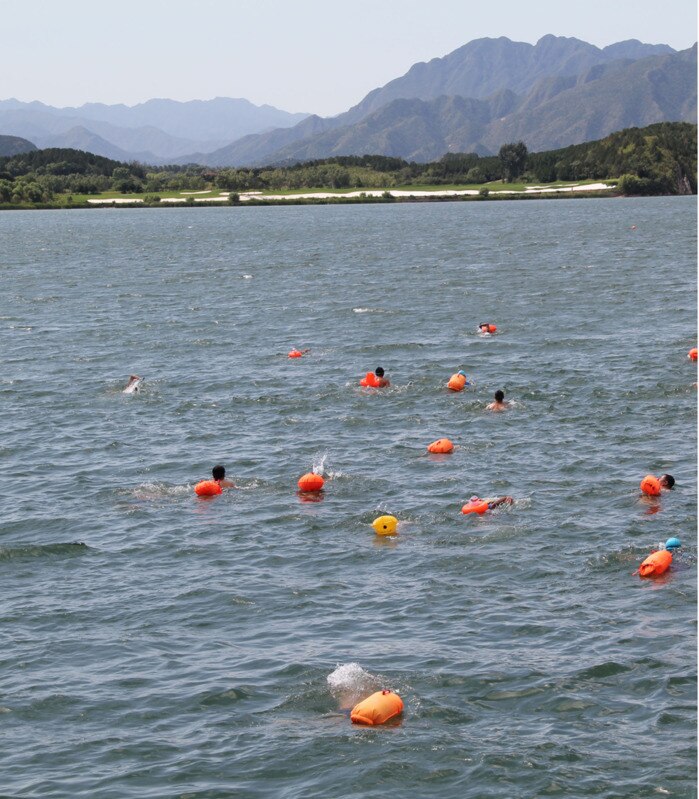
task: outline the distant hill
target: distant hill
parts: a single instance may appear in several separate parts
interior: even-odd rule
[[[683,52],[648,56],[635,60],[604,60],[575,75],[569,72],[572,66],[591,59],[593,53],[576,40],[563,40],[568,58],[558,57],[564,74],[548,75],[534,82],[526,95],[518,95],[508,87],[485,99],[446,94],[429,100],[411,98],[395,99],[352,124],[337,124],[352,118],[354,110],[328,121],[311,117],[295,128],[247,137],[207,156],[203,162],[212,166],[274,164],[336,156],[369,153],[400,157],[425,162],[451,151],[495,153],[504,142],[523,140],[531,150],[548,150],[603,137],[616,130],[666,121],[696,121],[697,109],[696,69],[697,59],[696,46]],[[640,52],[650,46],[622,42],[605,49],[613,52]],[[367,108],[374,105],[371,92],[363,102]],[[536,47],[555,44],[546,37]],[[540,71],[539,61],[534,59],[534,71]],[[311,123],[318,132],[308,136]],[[481,65],[480,73],[487,73],[486,65]]]
[[[615,44],[603,49],[574,38],[546,35],[534,45],[522,42],[514,42],[505,37],[477,39],[466,44],[446,56],[415,64],[406,74],[371,92],[356,106],[347,112],[345,124],[356,121],[396,99],[411,98],[431,100],[444,95],[484,99],[502,90],[509,90],[519,95],[526,95],[541,78],[556,76],[573,76],[586,72],[594,66],[622,58],[635,60],[649,56],[673,53],[673,49],[666,45],[651,45],[632,40]]]
[[[646,58],[630,63],[622,61],[594,68],[580,77],[568,88],[555,90],[550,81],[542,82],[513,115],[493,121],[483,142],[494,153],[503,142],[525,140],[531,150],[545,150],[597,139],[624,128],[641,127],[664,121],[697,122],[697,50],[696,46],[676,54]]]
[[[0,135],[0,157],[9,157],[28,152],[36,151],[38,148],[32,142],[20,137],[12,136]]]
[[[17,162],[21,162],[21,168],[16,173],[20,175],[35,171],[66,175],[71,174],[88,174],[111,175],[116,168],[125,167],[127,171],[143,175],[143,170],[140,166],[124,163],[86,152],[68,148],[49,148],[37,150],[36,148],[21,158],[17,158],[14,162],[8,158],[0,165],[4,168]]]
[[[132,152],[122,149],[82,126],[76,126],[63,133],[49,136],[36,137],[37,143],[44,149],[72,149],[91,153],[120,162],[136,161],[157,164],[160,160],[151,152],[146,151],[138,152]]]
[[[147,152],[152,163],[164,163],[192,151],[209,152],[245,135],[295,125],[308,115],[301,113],[291,114],[268,105],[256,106],[244,99],[216,98],[208,101],[179,102],[171,100],[150,100],[137,106],[88,104],[75,108],[57,108],[38,102],[24,103],[14,99],[0,101],[0,132],[37,139],[44,146],[60,146],[64,140],[59,137],[77,128],[97,135],[102,141],[94,141],[93,146],[102,148],[99,153],[108,156],[114,146],[126,153],[127,160],[135,159]]]

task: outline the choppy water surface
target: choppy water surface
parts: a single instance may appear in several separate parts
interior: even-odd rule
[[[685,355],[696,342],[696,212],[693,198],[320,207],[10,212],[0,215],[0,492],[3,510],[0,531],[0,794],[15,797],[553,797],[696,796],[696,368]],[[384,685],[401,693],[407,707],[401,723],[371,730],[350,725],[348,707]],[[631,574],[653,547],[673,535],[685,544],[666,578],[645,582]],[[240,488],[210,501],[197,500],[191,487],[221,461]],[[639,501],[638,485],[644,473],[674,473],[678,486],[653,506]],[[508,493],[516,506],[478,518],[459,513],[467,498]],[[322,502],[301,502],[295,480],[315,465],[329,479]],[[369,523],[385,511],[402,520],[398,538],[377,539]],[[382,364],[394,384],[383,392],[360,390],[359,377]],[[461,367],[477,385],[459,395],[446,391],[444,382]],[[425,445],[446,435],[459,445],[452,456],[429,456]],[[498,387],[515,403],[505,415],[483,411]],[[120,393],[131,371],[146,377],[140,396]],[[498,324],[498,336],[481,339],[474,330],[482,320]],[[285,357],[293,346],[312,349],[302,360]]]

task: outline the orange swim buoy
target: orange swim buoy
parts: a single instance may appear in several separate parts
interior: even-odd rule
[[[494,334],[497,330],[497,329],[496,325],[490,324],[488,326],[489,333]]]
[[[401,714],[404,706],[401,697],[389,690],[384,690],[376,692],[359,703],[352,710],[350,716],[352,723],[363,724],[373,726],[382,724],[392,718]]]
[[[296,349],[292,349],[288,354],[289,359],[290,358],[298,358],[303,357],[303,353],[300,351]]]
[[[379,383],[374,372],[367,372],[364,378],[360,379],[360,386],[365,387],[379,387]]]
[[[643,561],[638,570],[639,577],[646,578],[659,576],[666,572],[672,562],[672,553],[667,550],[660,550],[652,553]]]
[[[298,486],[301,491],[308,492],[316,492],[322,490],[324,486],[324,480],[322,476],[315,473],[311,472],[303,475],[298,481]]]
[[[688,357],[690,360],[697,361],[698,356],[698,352],[697,348],[691,348],[688,353]]]
[[[640,484],[640,488],[643,493],[649,496],[658,496],[661,492],[661,487],[659,479],[653,475],[648,474],[644,477]]]
[[[462,390],[465,386],[467,381],[465,376],[461,373],[457,373],[451,376],[447,384],[447,388],[453,391],[457,392]]]
[[[488,502],[477,497],[472,497],[470,501],[463,506],[461,510],[462,514],[476,513],[480,515],[484,514],[489,509]]]
[[[202,497],[207,497],[222,494],[222,490],[220,484],[214,480],[203,480],[195,485],[194,490],[196,495]]]
[[[447,438],[442,438],[428,445],[427,449],[430,453],[443,454],[452,453],[454,449],[453,443]]]

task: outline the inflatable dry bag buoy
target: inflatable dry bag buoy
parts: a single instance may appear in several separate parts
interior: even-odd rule
[[[465,386],[467,381],[466,376],[460,373],[456,373],[450,377],[447,386],[450,390],[455,391],[461,391]]]
[[[667,550],[660,550],[650,554],[639,567],[638,572],[639,576],[643,578],[654,577],[659,576],[666,572],[672,562],[672,553]]]
[[[298,358],[303,357],[303,353],[300,351],[296,349],[292,349],[288,354],[288,358]]]
[[[688,357],[690,360],[697,361],[698,355],[698,349],[696,348],[691,348],[688,353]]]
[[[379,387],[379,382],[374,372],[367,372],[364,378],[360,379],[360,386],[365,387]]]
[[[485,513],[488,509],[488,502],[479,498],[474,496],[461,509],[462,514],[476,513],[480,515]]]
[[[196,484],[194,488],[195,493],[197,496],[204,497],[212,496],[222,494],[222,489],[218,482],[214,480],[203,480]]]
[[[453,443],[447,438],[442,438],[428,445],[427,449],[430,453],[439,454],[443,454],[452,453],[454,449]]]
[[[298,481],[298,486],[301,491],[308,492],[316,492],[322,490],[324,485],[324,480],[321,475],[311,472],[303,475]]]
[[[497,329],[496,325],[490,324],[488,326],[488,331],[490,334],[494,334],[497,330]]]
[[[403,702],[398,695],[387,689],[373,694],[356,705],[352,710],[350,716],[352,723],[363,724],[372,726],[382,724],[403,712]]]
[[[640,488],[643,493],[649,496],[658,496],[661,492],[661,487],[659,479],[653,475],[648,475],[640,482]]]
[[[372,526],[377,535],[384,535],[388,536],[397,534],[397,529],[398,519],[391,515],[384,515],[377,518],[372,522]]]

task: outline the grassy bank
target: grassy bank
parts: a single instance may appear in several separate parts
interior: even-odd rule
[[[163,207],[241,205],[366,203],[389,202],[474,201],[562,197],[610,196],[616,193],[614,189],[571,192],[572,187],[592,185],[598,181],[588,180],[542,184],[506,183],[497,180],[486,184],[458,184],[438,185],[408,184],[386,188],[380,186],[357,189],[330,189],[323,187],[311,187],[299,189],[240,193],[237,201],[229,199],[229,194],[216,187],[198,191],[176,191],[125,193],[111,190],[95,194],[56,195],[50,202],[0,204],[0,210],[93,208],[106,207]],[[455,191],[460,192],[471,191],[477,194],[444,195]],[[547,190],[541,195],[530,190],[538,188]],[[389,196],[388,192],[402,192],[397,196]],[[381,196],[372,196],[369,192],[377,192]],[[617,181],[605,181],[613,186]],[[313,194],[328,196],[308,197]]]

